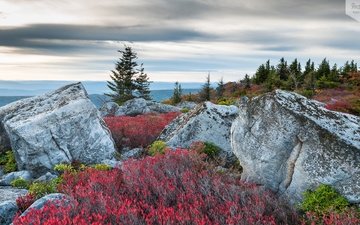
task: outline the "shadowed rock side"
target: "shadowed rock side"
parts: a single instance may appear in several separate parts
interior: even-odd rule
[[[134,116],[149,113],[161,113],[176,112],[180,112],[180,108],[170,105],[159,103],[152,101],[146,100],[142,98],[135,98],[125,102],[123,105],[119,106],[117,103],[113,102],[109,102],[104,104],[100,109],[101,116]]]
[[[86,163],[98,163],[105,159],[111,159],[115,151],[114,144],[109,131],[96,108],[88,98],[86,91],[81,83],[70,84],[55,91],[36,97],[21,100],[0,108],[0,123],[4,128],[7,133],[1,133],[3,139],[7,138],[3,135],[6,134],[11,143],[11,147],[15,154],[16,161],[20,170],[29,170],[33,176],[40,175],[52,169],[56,164],[76,160]]]
[[[352,115],[330,111],[324,108],[322,103],[309,100],[299,94],[276,90],[278,91],[261,96],[241,105],[239,116],[234,122],[231,129],[231,143],[234,152],[243,167],[242,179],[264,185],[284,196],[288,197],[293,202],[299,202],[302,198],[302,193],[308,189],[316,188],[320,184],[329,184],[335,188],[350,201],[354,203],[360,203],[360,118]]]
[[[168,144],[167,145],[173,148],[189,148],[192,143],[196,141],[212,142],[213,143],[222,149],[221,156],[231,161],[235,158],[231,150],[230,139],[230,132],[231,124],[238,114],[238,108],[235,106],[226,106],[216,105],[210,102],[205,102],[204,104],[200,104],[193,110],[177,118],[165,128],[158,138],[164,141]]]

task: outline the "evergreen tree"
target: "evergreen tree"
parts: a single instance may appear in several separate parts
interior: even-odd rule
[[[264,64],[260,65],[256,72],[254,77],[254,81],[256,84],[260,84],[264,83],[267,79],[270,73],[270,60],[269,60]]]
[[[221,78],[219,82],[216,84],[218,85],[216,89],[217,96],[219,99],[222,98],[225,90],[225,85],[223,81],[223,78]]]
[[[328,78],[328,75],[329,77],[331,71],[330,69],[330,65],[326,58],[324,58],[320,65],[319,66],[319,67],[316,73],[316,79],[320,79],[322,77]]]
[[[147,100],[151,100],[150,92],[151,94],[150,87],[150,83],[149,78],[145,72],[144,74],[144,71],[143,64],[141,64],[140,68],[138,72],[139,72],[138,76],[135,80],[136,88],[138,93],[138,97],[143,98]]]
[[[212,87],[211,89],[210,78],[210,73],[209,73],[206,80],[206,83],[204,84],[200,93],[200,97],[201,101],[210,101],[211,95],[211,91]]]
[[[290,80],[292,88],[298,89],[298,88],[303,81],[303,75],[301,69],[301,65],[296,58],[290,65],[289,67],[290,75]]]
[[[357,63],[353,62],[355,61],[353,59],[350,64],[350,72],[358,72],[358,68]]]
[[[288,80],[289,74],[289,69],[287,63],[284,58],[281,58],[279,64],[277,66],[277,72],[281,80],[285,80],[284,81]]]
[[[335,63],[332,68],[327,80],[330,81],[334,82],[338,82],[339,80],[339,71],[337,67],[337,64]]]
[[[244,84],[246,89],[250,89],[251,87],[251,82],[250,78],[248,74],[246,74],[244,80]]]
[[[177,104],[181,102],[182,98],[182,91],[181,84],[178,83],[180,82],[175,82],[175,87],[173,92],[172,101],[173,104]]]
[[[112,73],[110,77],[112,81],[108,81],[108,86],[112,93],[107,93],[106,95],[111,97],[113,101],[114,101],[121,105],[128,100],[135,98],[136,90],[140,97],[144,97],[150,100],[149,91],[149,83],[147,75],[144,71],[142,64],[139,70],[138,65],[136,61],[137,55],[130,46],[125,46],[125,50],[118,50],[122,55],[116,63],[115,65],[115,69],[111,71]]]

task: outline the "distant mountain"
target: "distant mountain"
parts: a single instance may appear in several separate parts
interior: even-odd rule
[[[171,97],[173,93],[173,90],[153,90],[152,92],[151,90],[151,95],[154,101],[156,101],[160,102]],[[93,103],[94,103],[97,108],[101,107],[105,102],[110,101],[110,98],[104,95],[100,94],[90,94],[89,97]],[[15,101],[25,98],[30,97],[28,96],[0,96],[0,107]],[[185,94],[192,93],[196,93],[200,90],[198,89],[184,89],[183,92]]]
[[[32,96],[42,94],[60,87],[70,83],[74,83],[76,81],[0,81],[0,96]],[[103,94],[109,92],[106,81],[82,81],[85,87],[89,94]],[[170,82],[153,82],[150,86],[150,90],[172,90],[174,87],[174,83]],[[198,89],[202,87],[202,83],[193,83],[185,82],[181,84],[183,89]]]

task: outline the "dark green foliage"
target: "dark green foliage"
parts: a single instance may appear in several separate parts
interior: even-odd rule
[[[330,72],[330,66],[329,62],[325,57],[319,66],[316,72],[316,78],[319,79],[324,76],[325,77],[327,78],[329,76]]]
[[[203,86],[201,91],[200,92],[200,100],[203,101],[210,101],[211,97],[211,89],[212,91],[210,80],[210,74],[208,74],[206,81],[206,82]]]
[[[19,179],[16,179],[11,182],[11,186],[18,188],[28,189],[30,184],[30,183],[22,178],[17,178]]]
[[[321,215],[332,212],[343,212],[347,210],[350,205],[348,201],[343,197],[333,188],[328,185],[321,184],[315,191],[306,191],[304,194],[304,199],[300,207],[303,211],[307,212],[311,211],[317,213],[315,214]]]
[[[130,46],[125,46],[125,51],[119,50],[122,55],[118,62],[116,62],[115,69],[111,71],[112,73],[111,77],[112,81],[108,82],[108,86],[112,93],[105,94],[111,97],[113,101],[114,101],[121,105],[128,100],[132,99],[136,97],[141,97],[146,99],[150,99],[149,83],[147,75],[144,71],[142,64],[139,69],[136,61],[137,55]]]
[[[217,85],[218,85],[216,89],[217,96],[218,98],[222,98],[225,90],[225,87],[224,82],[222,77],[221,79],[218,83]]]
[[[261,84],[265,82],[267,80],[270,73],[270,60],[269,60],[264,64],[260,65],[256,72],[255,76],[254,77],[254,82],[257,84]]]
[[[0,165],[4,166],[4,172],[8,173],[13,172],[17,170],[17,166],[14,154],[11,150],[10,150],[3,153],[0,156]]]
[[[290,74],[289,73],[289,69],[287,63],[284,58],[281,58],[279,64],[278,63],[276,70],[277,68],[277,74],[278,74],[280,79],[283,80],[288,80]]]
[[[172,102],[174,105],[180,103],[182,99],[182,91],[181,84],[178,83],[180,82],[175,82],[175,87],[173,92],[172,101]]]
[[[144,74],[144,70],[143,65],[142,63],[138,72],[140,72],[139,73],[138,77],[135,80],[135,84],[137,91],[137,97],[143,98],[147,100],[151,100],[150,92],[151,94],[150,87],[150,83],[149,78],[145,72]]]
[[[203,150],[203,154],[204,153],[210,158],[214,158],[219,154],[221,149],[219,147],[212,143],[208,142],[204,142],[204,146],[205,146]]]
[[[246,74],[244,79],[243,82],[245,86],[246,89],[250,89],[251,87],[251,82],[250,78],[248,74]]]

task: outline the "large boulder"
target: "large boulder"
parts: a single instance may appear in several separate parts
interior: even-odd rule
[[[173,106],[143,99],[144,98],[134,98],[124,103],[122,106],[118,106],[116,103],[112,102],[105,103],[100,109],[101,115],[104,116],[110,115],[115,116],[134,116],[142,114],[151,113],[158,113],[179,112],[180,108]]]
[[[210,102],[206,102],[199,105],[192,111],[177,118],[165,128],[159,137],[159,140],[165,141],[169,147],[176,148],[189,148],[192,143],[196,141],[211,142],[213,143],[222,149],[221,156],[228,160],[233,161],[234,157],[231,149],[230,140],[230,130],[233,120],[238,116],[238,108],[235,106],[226,106],[216,105]]]
[[[26,171],[21,171],[13,172],[3,175],[0,180],[0,185],[3,186],[10,186],[12,181],[16,180],[17,179],[22,179],[29,182],[32,180],[32,177],[30,172],[25,170]]]
[[[233,151],[238,158],[243,168],[242,180],[262,184],[290,200],[294,203],[301,201],[303,192],[309,189],[313,189],[322,184],[327,184],[332,186],[353,203],[360,203],[360,118],[352,115],[326,110],[321,103],[310,100],[298,94],[278,90],[273,92],[243,103],[240,107],[239,117],[235,120],[231,129],[231,140]]]
[[[10,140],[12,149],[14,151],[17,164],[20,170],[29,170],[33,176],[38,176],[43,174],[50,170],[58,163],[69,163],[75,160],[90,164],[100,162],[105,159],[112,159],[115,151],[115,146],[109,131],[96,108],[89,99],[86,91],[81,83],[74,83],[40,96],[24,99],[5,106],[0,108],[0,125],[5,129],[7,137]],[[5,134],[0,132],[1,136]]]
[[[0,225],[7,225],[11,224],[18,210],[18,205],[17,207],[16,201],[6,201],[4,202],[0,202]]]

